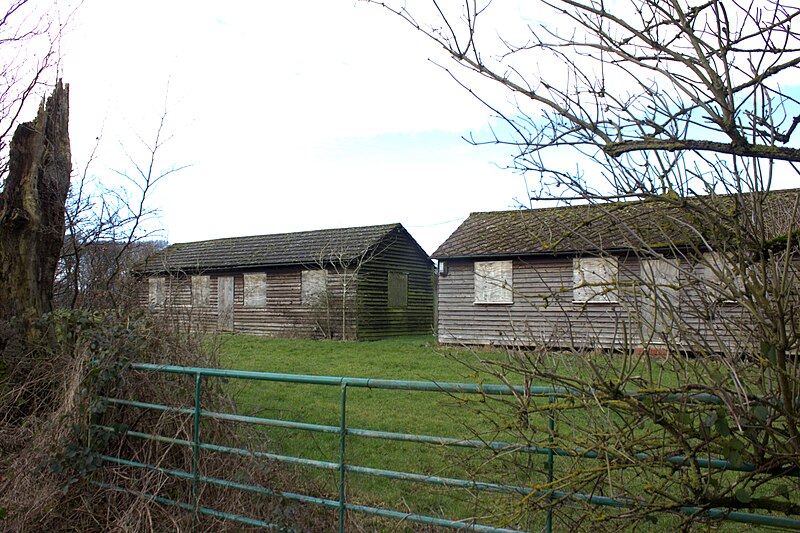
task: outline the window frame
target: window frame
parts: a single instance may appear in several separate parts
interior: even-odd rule
[[[648,327],[647,333],[651,340],[660,336],[669,335],[676,339],[679,335],[679,331],[676,327],[680,314],[681,286],[681,265],[679,260],[675,258],[657,257],[647,257],[640,260],[639,273],[641,285],[639,292],[641,300],[640,315],[642,319],[642,325]]]
[[[162,276],[148,277],[148,307],[163,307],[166,303],[166,277]]]
[[[301,305],[304,307],[314,307],[323,304],[328,290],[328,270],[324,268],[306,269],[301,272]]]
[[[700,269],[699,281],[702,283],[703,291],[719,303],[729,305],[736,305],[736,299],[731,299],[727,293],[731,285],[735,290],[744,291],[744,282],[742,274],[736,274],[733,266],[720,251],[705,251],[702,255],[698,265]],[[729,279],[725,279],[721,276],[729,276]]]

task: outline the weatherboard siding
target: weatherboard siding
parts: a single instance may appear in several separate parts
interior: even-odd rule
[[[256,334],[270,336],[280,336],[290,329],[298,329],[303,323],[303,312],[301,302],[301,272],[296,270],[280,270],[268,272],[266,276],[266,301],[264,306],[244,306],[244,273],[238,273],[234,275],[234,331],[241,333]],[[297,336],[311,336],[307,328],[297,332]]]
[[[699,266],[686,266],[695,282],[686,284],[681,294],[681,320],[679,325],[684,341],[684,348],[689,351],[725,351],[733,353],[742,353],[759,349],[754,343],[754,327],[744,307],[728,302],[721,302],[714,295],[710,295],[707,287],[697,281],[703,277],[697,272]]]
[[[438,279],[438,324],[439,340],[444,343],[514,345],[523,344],[540,344],[564,346],[608,346],[622,342],[629,334],[628,317],[624,294],[620,294],[619,303],[597,303],[579,304],[573,303],[572,282],[573,276],[571,259],[547,258],[541,260],[529,261],[517,259],[513,261],[513,304],[474,304],[474,266],[471,260],[448,260],[448,274]],[[620,280],[626,279],[626,269],[620,267]]]
[[[308,268],[317,269],[319,264],[240,270],[219,271],[203,274],[209,276],[209,306],[192,306],[191,276],[182,273],[169,276],[161,273],[157,277],[165,277],[166,305],[150,310],[163,316],[167,315],[204,329],[214,329],[218,324],[218,279],[227,275],[233,278],[233,332],[279,337],[336,338],[367,340],[414,334],[430,334],[433,329],[434,302],[433,287],[433,264],[417,245],[404,233],[390,235],[376,250],[364,254],[362,261],[347,268],[334,264],[327,264],[327,287],[323,300],[315,304],[303,303],[302,272]],[[245,274],[266,274],[266,299],[262,305],[245,305]],[[391,307],[388,300],[388,285],[389,271],[407,275],[406,307]],[[144,278],[141,283],[140,304],[148,306],[148,283]]]
[[[340,337],[343,326],[347,329],[346,336],[351,339],[354,335],[353,302],[355,298],[355,286],[344,309],[341,304],[341,275],[332,270],[328,271],[327,299],[329,306],[321,304],[315,306],[303,304],[302,295],[302,269],[288,267],[266,271],[266,304],[262,306],[246,306],[244,300],[244,273],[234,273],[234,332],[279,337],[323,338],[333,336]],[[343,325],[342,319],[343,311],[346,317]]]
[[[301,290],[302,269],[288,267],[266,271],[266,305],[246,306],[244,300],[244,272],[221,272],[209,275],[209,304],[203,306],[193,305],[191,293],[191,277],[183,274],[166,277],[166,298],[163,306],[148,306],[148,285],[145,279],[140,285],[138,301],[142,307],[149,307],[150,312],[161,318],[174,320],[185,326],[195,329],[211,330],[216,328],[218,313],[218,281],[220,277],[232,277],[234,281],[233,322],[233,332],[280,337],[302,337],[321,338],[330,335],[330,327],[335,335],[340,335],[342,327],[341,285],[339,275],[335,272],[328,272],[330,310],[303,304]],[[356,291],[354,283],[344,312],[348,338],[355,337],[355,307]]]
[[[358,284],[358,340],[369,340],[392,336],[430,334],[433,330],[434,302],[434,273],[432,263],[420,250],[401,235],[359,269]],[[389,305],[389,272],[407,275],[407,298],[405,307],[393,307]]]
[[[148,291],[148,283],[146,278],[139,283],[138,300],[141,307],[146,308],[160,320],[167,320],[178,323],[193,330],[210,330],[216,327],[217,284],[215,277],[211,277],[209,289],[209,305],[204,306],[192,305],[191,278],[183,273],[172,276],[160,276],[165,278],[165,299],[163,305],[154,306],[150,305]]]
[[[573,265],[571,257],[513,259],[513,304],[474,304],[474,262],[470,260],[448,260],[448,275],[438,278],[438,336],[441,343],[512,345],[538,345],[563,348],[634,348],[644,345],[659,345],[664,338],[651,335],[645,331],[641,316],[642,307],[640,278],[641,264],[636,255],[619,256],[619,287],[617,303],[577,303],[573,301]],[[711,304],[703,293],[704,287],[688,282],[696,276],[687,260],[679,261],[681,289],[672,315],[680,318],[663,334],[686,351],[740,351],[751,346],[746,314],[741,306],[725,303]]]

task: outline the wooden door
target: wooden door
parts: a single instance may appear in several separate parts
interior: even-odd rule
[[[231,276],[220,276],[218,280],[218,329],[222,331],[234,331],[234,316],[233,312],[234,292],[234,278]]]

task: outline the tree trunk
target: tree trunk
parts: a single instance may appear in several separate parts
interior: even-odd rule
[[[36,120],[18,125],[10,145],[9,170],[0,199],[0,327],[0,354],[4,351],[12,337],[24,342],[34,340],[36,333],[36,322],[42,314],[51,310],[54,276],[62,245],[65,226],[65,204],[70,184],[71,160],[68,126],[69,105],[68,88],[59,80],[51,96],[40,106]]]

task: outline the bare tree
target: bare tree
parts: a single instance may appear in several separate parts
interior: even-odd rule
[[[59,62],[58,45],[62,31],[67,25],[74,11],[60,11],[57,6],[32,0],[13,0],[4,8],[0,8],[0,191],[8,171],[8,152],[10,139],[24,112],[37,104],[44,94],[52,89],[53,71]]]
[[[326,278],[325,285],[313,307],[315,308],[317,325],[326,338],[338,338],[342,340],[352,340],[355,335],[356,324],[353,323],[353,316],[356,312],[356,287],[363,268],[376,254],[376,249],[372,247],[367,247],[356,253],[332,243],[322,249],[316,261],[316,265],[319,269],[330,273]]]
[[[641,326],[677,350],[670,338],[680,337],[699,358],[658,361],[632,351],[587,362],[580,373],[541,349],[517,352],[493,372],[502,377],[511,372],[562,384],[586,393],[604,414],[591,424],[575,419],[574,438],[557,435],[585,449],[597,449],[613,468],[577,472],[569,468],[555,486],[569,492],[606,490],[638,503],[616,517],[637,521],[650,513],[690,506],[800,513],[799,502],[773,483],[774,474],[800,468],[800,412],[796,400],[800,388],[797,259],[798,204],[781,202],[771,189],[797,179],[800,159],[796,130],[800,119],[800,102],[793,86],[800,60],[797,6],[783,0],[686,2],[678,1],[545,0],[509,13],[507,3],[466,0],[458,4],[435,1],[410,7],[404,2],[378,2],[441,47],[455,62],[442,69],[494,111],[497,118],[492,137],[470,141],[508,145],[513,152],[511,168],[526,175],[527,183],[536,183],[531,199],[597,204],[607,218],[626,228],[631,236],[631,250],[643,261],[659,258],[674,262],[678,286],[662,287],[643,271],[629,286],[614,288],[660,305],[660,321],[643,313]],[[639,234],[635,223],[621,217],[619,206],[633,199],[682,213],[670,218],[692,245],[670,239],[655,246]],[[689,402],[674,404],[642,401],[619,393],[628,388],[684,393],[711,392],[720,402],[711,415]],[[719,455],[753,470],[723,476],[698,470],[693,457]],[[662,465],[629,460],[649,446],[648,460],[673,454],[693,459],[669,476]],[[670,383],[651,369],[670,367],[679,378]],[[651,430],[663,439],[658,447],[642,436]],[[518,437],[541,446],[537,436],[523,430]],[[676,306],[671,294],[678,289],[687,296]],[[647,498],[641,499],[641,482],[653,487]],[[798,490],[796,478],[787,478],[792,495]],[[544,498],[531,507],[553,505],[553,499]]]
[[[506,103],[486,100],[507,126],[491,141],[518,147],[515,169],[542,173],[542,184],[569,186],[580,198],[601,191],[613,197],[667,192],[670,188],[684,194],[712,183],[702,168],[688,171],[701,161],[710,167],[737,159],[711,160],[717,154],[793,162],[800,159],[800,151],[789,144],[800,117],[796,116],[798,101],[784,88],[800,61],[797,33],[790,25],[798,15],[797,8],[776,0],[750,3],[709,1],[692,8],[682,2],[620,2],[607,7],[603,1],[546,1],[535,7],[546,23],[509,23],[511,36],[505,35],[504,27],[491,26],[494,4],[468,0],[459,4],[432,2],[437,19],[421,21],[404,6],[385,5],[437,43],[463,67],[510,90],[512,110]],[[540,154],[557,147],[575,148],[612,173],[588,183],[580,171],[555,170]],[[754,172],[727,186],[764,189],[768,176]],[[471,81],[448,69],[466,87]],[[484,16],[491,25],[482,26]]]
[[[153,191],[162,179],[189,166],[177,165],[162,168],[158,163],[158,155],[170,139],[166,131],[167,108],[161,113],[152,141],[147,141],[137,134],[138,144],[133,150],[121,146],[132,171],[116,169],[111,171],[123,180],[120,186],[108,186],[102,178],[90,173],[101,138],[97,137],[97,143],[80,177],[70,190],[66,213],[66,237],[58,272],[59,303],[66,308],[82,307],[109,308],[130,304],[133,287],[127,275],[128,269],[147,255],[163,248],[165,244],[157,239],[157,231],[152,223],[159,214],[150,202]]]

